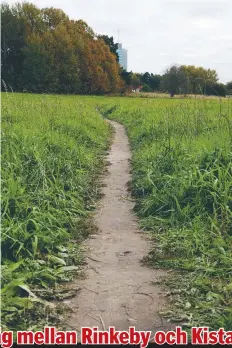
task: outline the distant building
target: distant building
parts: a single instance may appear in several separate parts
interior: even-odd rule
[[[123,69],[127,71],[127,50],[123,48],[122,49],[122,44],[120,43],[118,43],[118,47],[117,51],[116,51],[119,57],[119,63],[122,67]]]

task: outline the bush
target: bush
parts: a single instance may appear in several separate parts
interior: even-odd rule
[[[141,89],[140,91],[143,92],[152,92],[152,90],[149,86],[145,84]]]

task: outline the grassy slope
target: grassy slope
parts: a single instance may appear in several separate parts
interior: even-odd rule
[[[173,321],[179,321],[187,326],[198,325],[208,326],[212,328],[224,327],[230,330],[232,322],[232,151],[231,147],[232,139],[232,101],[206,100],[170,100],[112,99],[105,110],[111,109],[114,104],[119,106],[108,116],[125,124],[129,136],[133,153],[133,174],[132,191],[137,200],[136,208],[141,220],[142,227],[151,231],[154,238],[154,249],[146,260],[156,267],[165,267],[177,270],[173,279],[169,279],[169,285],[175,309],[165,314]]]
[[[97,111],[81,98],[69,96],[52,96],[17,94],[4,94],[2,96],[2,255],[2,326],[6,328],[15,328],[26,329],[32,325],[43,328],[45,315],[41,298],[45,299],[58,298],[61,293],[54,291],[58,283],[70,280],[73,273],[81,261],[81,255],[78,251],[79,244],[72,241],[79,241],[87,234],[85,221],[93,207],[98,193],[97,186],[95,179],[102,167],[102,162],[101,156],[107,148],[110,137],[110,130]]]

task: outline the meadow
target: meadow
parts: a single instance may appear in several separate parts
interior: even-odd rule
[[[172,309],[162,313],[169,320],[187,327],[196,326],[208,326],[213,329],[221,327],[230,329],[232,324],[232,103],[230,99],[194,98],[196,99],[153,99],[143,100],[139,99],[114,101],[115,109],[108,105],[108,110],[112,110],[107,116],[124,124],[128,134],[133,154],[132,165],[133,179],[131,185],[131,191],[136,200],[136,211],[140,218],[142,228],[151,232],[154,242],[152,251],[144,261],[155,267],[173,270],[166,281],[169,288],[167,295],[171,297]]]
[[[161,314],[171,320],[185,326],[202,326],[231,328],[232,320],[232,103],[230,99],[190,99],[54,96],[4,93],[2,97],[2,274],[2,322],[7,328],[17,327],[20,318],[20,329],[35,325],[35,318],[43,318],[44,300],[50,300],[48,292],[56,288],[58,283],[68,282],[82,261],[81,252],[79,248],[81,240],[87,235],[90,222],[89,216],[99,195],[97,178],[103,167],[102,156],[108,148],[111,137],[111,131],[104,118],[114,119],[125,126],[130,142],[132,153],[132,181],[129,186],[136,201],[135,211],[140,218],[141,228],[150,232],[154,241],[151,252],[144,261],[155,267],[174,270],[166,281],[172,301],[171,310]],[[53,290],[50,297],[58,298],[60,293]],[[34,312],[35,302],[41,313]]]
[[[97,111],[77,97],[69,97],[3,93],[2,98],[2,233],[1,237],[2,259],[2,327],[13,329],[25,329],[29,327],[40,328],[51,322],[52,318],[49,313],[48,302],[61,299],[72,294],[57,284],[65,284],[71,279],[74,272],[78,272],[82,259],[80,248],[80,241],[87,236],[91,227],[89,215],[94,208],[95,202],[99,194],[96,179],[102,169],[103,163],[102,156],[108,147],[111,131]]]

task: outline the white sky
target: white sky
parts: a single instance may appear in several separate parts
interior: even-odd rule
[[[232,80],[232,0],[114,0],[30,0],[39,7],[52,7],[61,8],[72,19],[83,19],[97,33],[113,36],[116,42],[120,28],[120,41],[128,51],[128,69],[137,72],[146,72],[161,73],[172,64],[179,64],[196,65],[214,69],[218,72],[220,82],[227,82]],[[1,1],[11,3],[16,2],[11,0]]]

